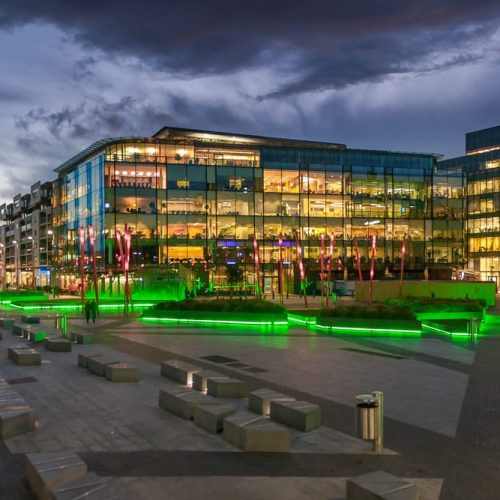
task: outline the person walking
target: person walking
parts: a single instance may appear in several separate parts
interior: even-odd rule
[[[90,304],[90,311],[92,319],[92,322],[95,323],[97,314],[97,304],[95,300],[93,300]]]
[[[91,313],[91,305],[89,301],[86,301],[84,307],[84,311],[87,324],[89,323],[89,321]]]

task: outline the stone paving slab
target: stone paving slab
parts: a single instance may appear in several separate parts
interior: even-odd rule
[[[406,360],[385,358],[339,350],[343,347],[357,347],[357,344],[341,339],[322,336],[287,336],[283,337],[249,336],[232,336],[227,332],[223,335],[176,335],[170,332],[168,336],[144,334],[120,334],[118,336],[194,359],[209,355],[218,354],[237,359],[250,365],[262,367],[269,371],[262,374],[251,374],[262,381],[262,386],[267,381],[282,385],[287,385],[308,393],[354,407],[356,394],[383,389],[385,396],[385,413],[388,417],[448,436],[454,437],[468,378],[467,374],[410,359]]]

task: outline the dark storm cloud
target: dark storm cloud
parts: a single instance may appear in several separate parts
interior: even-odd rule
[[[148,105],[143,105],[128,95],[115,102],[111,102],[101,99],[90,102],[86,100],[74,107],[64,106],[60,111],[49,111],[43,108],[34,109],[15,120],[15,127],[23,133],[17,139],[18,144],[25,150],[35,151],[39,152],[42,146],[50,143],[55,139],[67,139],[91,141],[103,136],[128,135],[149,133],[167,122],[172,123],[173,119],[170,115],[160,112]],[[37,133],[39,125],[41,132]],[[133,116],[133,121],[129,118]]]
[[[110,53],[135,56],[145,59],[156,68],[176,71],[180,75],[193,75],[223,73],[259,65],[273,66],[295,76],[273,91],[274,96],[325,88],[340,88],[363,81],[376,81],[388,74],[412,71],[419,61],[440,50],[463,47],[481,31],[485,37],[496,23],[500,9],[499,0],[486,0],[475,2],[468,0],[378,0],[350,1],[314,0],[309,2],[284,0],[263,1],[205,0],[185,0],[181,2],[155,1],[146,2],[109,0],[105,2],[90,0],[84,3],[59,0],[3,0],[0,9],[0,25],[11,27],[33,21],[43,21],[55,24],[84,43]],[[468,59],[455,58],[448,63],[464,64]]]

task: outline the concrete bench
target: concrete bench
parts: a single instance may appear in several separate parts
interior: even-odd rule
[[[35,412],[23,398],[9,385],[5,383],[0,388],[0,435],[1,439],[6,439],[35,430]]]
[[[266,388],[262,388],[255,391],[249,393],[248,400],[248,408],[249,410],[260,414],[264,416],[269,416],[270,412],[270,401],[295,401],[295,398],[288,396]]]
[[[22,344],[20,343],[13,346],[7,348],[7,358],[11,360],[13,360],[14,354],[14,350],[19,349],[24,349],[29,348],[26,344]]]
[[[206,393],[207,391],[207,379],[210,378],[229,378],[229,377],[221,375],[211,371],[207,370],[203,370],[198,372],[193,373],[192,379],[193,383],[193,388],[201,392]]]
[[[379,470],[348,479],[346,482],[346,500],[417,500],[418,496],[417,486],[410,482],[381,470]]]
[[[113,363],[105,366],[105,376],[107,380],[114,382],[138,382],[139,378],[138,369],[125,363]]]
[[[240,380],[231,378],[209,377],[207,380],[207,393],[215,397],[228,398],[243,398],[247,396],[248,392],[246,383]]]
[[[36,324],[40,323],[40,318],[39,316],[29,315],[23,315],[21,316],[21,320],[23,323],[30,324]]]
[[[218,403],[212,397],[184,388],[176,388],[174,389],[160,389],[159,394],[159,407],[184,419],[191,420],[194,418],[194,410],[196,406],[203,405],[214,405]]]
[[[120,363],[120,359],[116,356],[106,355],[97,356],[89,357],[87,363],[87,369],[92,373],[104,377],[106,372],[106,368],[108,365]]]
[[[188,386],[192,386],[193,382],[192,378],[194,373],[201,371],[201,368],[189,364],[176,359],[172,360],[165,361],[161,363],[161,375]]]
[[[36,343],[40,343],[46,340],[46,333],[45,331],[37,330],[29,330],[28,333],[28,337],[29,341],[35,344]]]
[[[52,498],[55,500],[79,500],[83,499],[96,500],[108,500],[121,498],[109,491],[106,481],[95,474],[95,472],[90,472],[73,481],[66,483],[51,490]]]
[[[1,317],[0,320],[0,327],[6,327],[4,328],[13,327],[15,323],[15,319],[13,318],[7,318]]]
[[[50,351],[57,352],[72,352],[72,341],[59,337],[52,337],[46,339],[45,344],[46,349]]]
[[[224,418],[235,413],[236,410],[230,406],[218,404],[212,405],[203,405],[195,406],[194,411],[194,423],[208,432],[213,434],[217,434],[223,430],[223,422]]]
[[[41,357],[40,353],[33,349],[29,348],[13,348],[10,354],[10,359],[16,364],[20,366],[30,366],[41,365]]]
[[[18,324],[17,323],[12,326],[12,334],[14,335],[23,336],[23,332],[25,328],[24,325]]]
[[[95,338],[94,334],[90,333],[76,333],[76,342],[79,344],[91,344],[95,343]]]
[[[245,411],[242,411],[225,418],[223,422],[223,439],[244,451],[255,452],[289,452],[291,438],[289,430],[272,422],[268,419]]]
[[[102,355],[99,353],[95,353],[85,354],[79,353],[78,356],[78,366],[87,369],[88,367],[88,363],[89,359],[97,357],[99,357]]]
[[[321,411],[319,406],[305,401],[270,401],[270,415],[271,419],[304,432],[308,432],[320,426],[321,422]]]
[[[26,455],[26,477],[30,485],[32,490],[38,499],[48,500],[53,498],[51,491],[82,477],[87,473],[87,467],[77,454],[70,452],[55,452],[53,453],[39,453]]]

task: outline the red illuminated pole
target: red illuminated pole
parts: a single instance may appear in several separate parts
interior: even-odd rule
[[[260,287],[260,282],[259,261],[259,251],[256,236],[254,236],[253,247],[254,245],[254,253],[255,273],[256,287],[255,289],[257,298],[259,299],[261,298]]]
[[[329,257],[327,267],[327,301],[326,303],[328,307],[329,303],[329,296],[330,296],[332,292],[331,287],[331,275],[332,263],[334,256],[334,246],[335,240],[334,235],[330,235],[329,253]]]
[[[401,259],[400,280],[400,288],[399,293],[401,298],[403,294],[403,283],[404,269],[404,265],[406,249],[406,243],[405,238],[403,238],[401,252]]]
[[[324,302],[324,270],[325,248],[325,238],[323,232],[320,236],[320,265],[321,281],[320,279],[321,287],[321,303],[323,306]]]
[[[360,285],[360,295],[362,295],[363,291],[363,280],[361,266],[359,253],[359,249],[357,239],[354,240],[355,246],[356,263],[357,265],[358,274]]]
[[[125,245],[125,296],[126,312],[128,312],[128,306],[130,302],[131,296],[129,281],[130,260],[131,240],[131,231],[127,228],[124,235]]]
[[[305,307],[308,308],[307,295],[305,288],[305,272],[303,264],[302,255],[302,251],[301,247],[299,234],[297,233],[296,241],[297,249],[297,258],[299,270],[300,278],[300,288],[303,294],[304,298]]]
[[[278,241],[279,245],[279,282],[280,300],[280,304],[283,304],[283,241],[281,235],[280,236]]]
[[[98,287],[98,283],[96,266],[95,245],[95,237],[93,225],[88,225],[88,231],[91,250],[92,267],[93,273],[93,277],[95,294],[95,298],[97,305],[99,304]]]
[[[84,257],[85,235],[85,227],[79,227],[79,244],[80,251],[79,260],[80,268],[81,290],[82,313],[84,312],[85,298],[85,291],[84,268]]]
[[[369,299],[370,303],[372,302],[373,294],[373,288],[374,270],[375,264],[376,242],[376,235],[372,236],[371,256],[370,277],[370,295]]]

